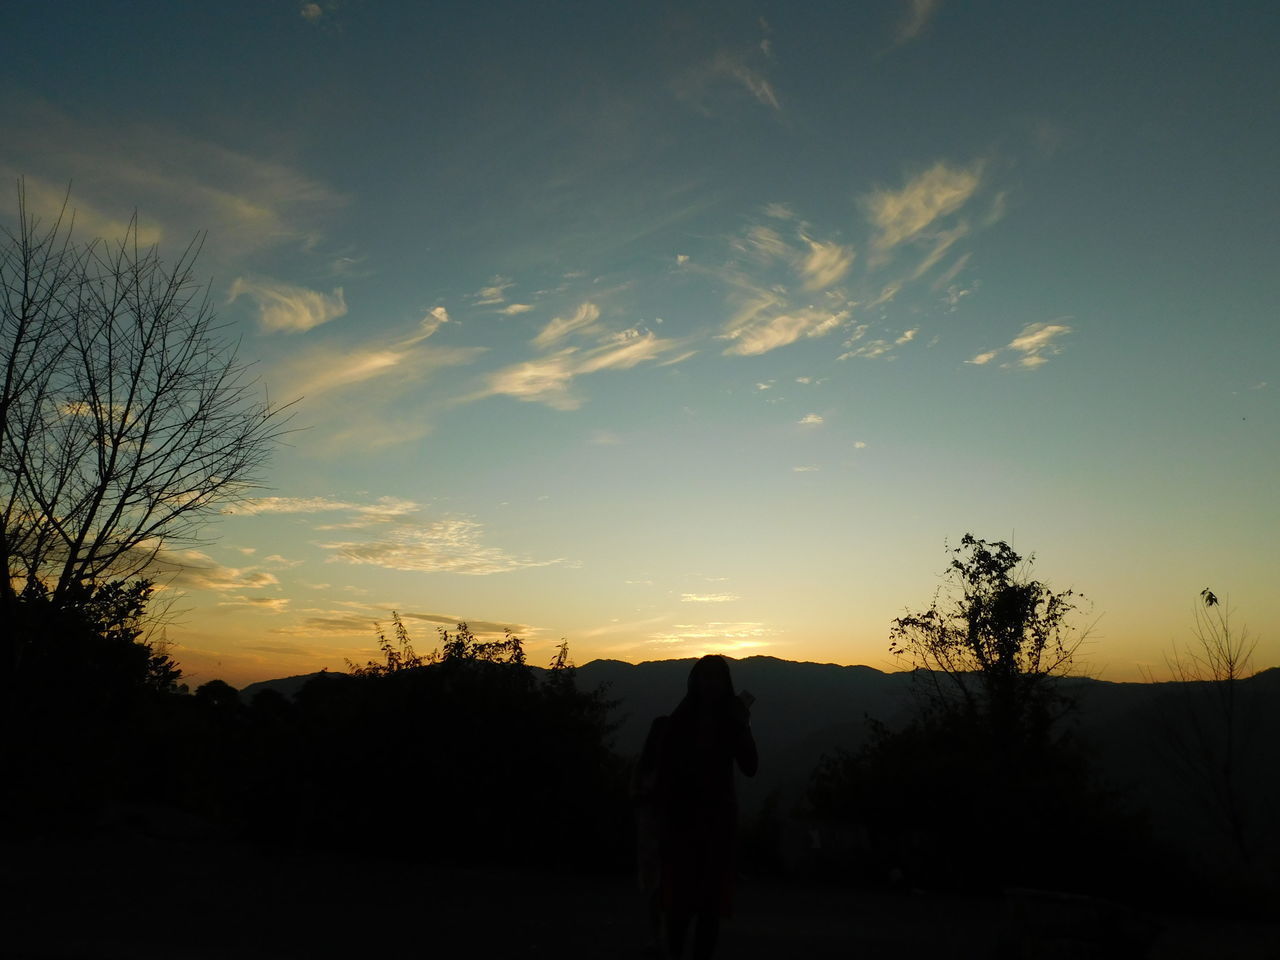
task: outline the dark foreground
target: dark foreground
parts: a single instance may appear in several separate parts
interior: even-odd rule
[[[5,957],[181,960],[309,958],[512,957],[596,958],[645,956],[639,902],[630,878],[500,869],[425,867],[294,857],[267,857],[222,846],[174,848],[150,840],[125,838],[72,845],[29,845],[7,851],[0,866],[0,898],[7,916],[0,953]],[[1094,958],[1280,958],[1280,925],[1245,925],[1190,919],[1175,907],[1158,916],[1099,902],[1024,892],[988,897],[872,894],[826,885],[745,879],[739,887],[736,915],[725,927],[718,956],[725,958]]]

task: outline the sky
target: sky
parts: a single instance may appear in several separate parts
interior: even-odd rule
[[[1280,9],[1269,3],[1046,3],[873,0],[857,3],[395,3],[258,1],[15,4],[0,42],[0,178],[24,181],[30,208],[49,217],[70,187],[78,237],[118,238],[136,210],[140,237],[171,260],[203,233],[199,268],[215,308],[273,402],[294,401],[289,434],[256,488],[207,526],[201,543],[169,544],[172,652],[195,684],[218,676],[238,685],[374,657],[374,626],[399,611],[420,650],[433,647],[437,628],[465,618],[478,633],[515,629],[538,664],[565,638],[576,661],[754,654],[893,669],[887,634],[893,617],[929,606],[953,547],[967,531],[1035,556],[1033,576],[1082,594],[1080,669],[1108,680],[1162,677],[1169,654],[1189,641],[1199,591],[1211,587],[1257,640],[1256,666],[1280,664],[1280,402],[1280,237]]]

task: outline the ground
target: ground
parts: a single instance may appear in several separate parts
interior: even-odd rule
[[[0,893],[8,915],[0,955],[21,959],[164,960],[462,957],[599,958],[644,956],[642,911],[633,882],[625,875],[341,861],[325,857],[265,856],[228,845],[177,845],[144,838],[117,838],[76,843],[22,844],[0,860]],[[1234,925],[1179,916],[1176,910],[1157,916],[1095,901],[1031,892],[969,898],[918,893],[876,894],[831,885],[746,878],[739,885],[735,915],[724,927],[719,958],[863,958],[1146,957],[1158,960],[1202,958],[1280,959],[1280,925]]]

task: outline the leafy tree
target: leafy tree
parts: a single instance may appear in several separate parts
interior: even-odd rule
[[[894,619],[890,632],[890,652],[914,670],[917,681],[923,685],[928,708],[936,713],[986,723],[999,741],[1012,747],[1025,738],[1042,739],[1066,704],[1056,680],[1068,674],[1082,638],[1068,618],[1077,608],[1074,590],[1057,592],[1027,574],[1034,557],[1023,558],[1004,541],[987,542],[966,533],[952,554],[942,585],[928,610]]]
[[[29,581],[11,608],[13,618],[3,644],[8,648],[0,670],[14,684],[20,682],[15,668],[23,657],[17,647],[28,645],[31,637],[43,641],[30,646],[22,666],[21,682],[34,697],[56,689],[65,692],[76,690],[84,697],[90,689],[118,696],[131,696],[135,691],[176,692],[182,669],[165,651],[164,643],[148,641],[146,627],[147,609],[154,593],[154,584],[148,579],[129,581],[118,580],[102,583],[76,583],[57,600],[41,581]]]
[[[145,619],[153,585],[147,579],[96,584],[77,583],[57,601],[40,582],[29,582],[11,606],[12,617],[0,637],[0,684],[5,692],[2,702],[8,736],[0,746],[0,765],[6,772],[0,802],[17,817],[6,822],[66,829],[68,819],[88,823],[103,805],[146,788],[138,772],[160,759],[156,735],[163,722],[161,702],[174,693],[181,671],[169,656],[145,639]],[[21,658],[14,654],[14,646],[34,637]]]
[[[1061,684],[1081,640],[1068,618],[1076,609],[1073,591],[1056,592],[1028,574],[1031,558],[1024,559],[1006,543],[983,541],[967,533],[953,550],[943,583],[928,609],[894,619],[890,631],[890,651],[911,668],[918,709],[905,725],[895,729],[872,719],[870,740],[859,751],[837,751],[824,757],[811,777],[807,800],[819,820],[842,821],[869,838],[864,864],[921,881],[960,883],[977,879],[1057,884],[1074,869],[1085,875],[1091,869],[1086,851],[1096,852],[1103,837],[1119,850],[1121,835],[1140,836],[1094,781],[1087,759],[1057,722],[1070,704]],[[1052,835],[1071,848],[1048,863],[1029,839]]]
[[[220,679],[214,679],[202,684],[196,689],[195,694],[197,701],[206,704],[213,710],[235,712],[240,710],[242,706],[239,693],[234,687]]]

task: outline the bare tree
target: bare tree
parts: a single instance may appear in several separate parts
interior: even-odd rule
[[[171,264],[154,248],[139,247],[136,220],[117,243],[75,241],[66,211],[46,227],[29,211],[19,183],[17,225],[0,240],[0,526],[0,613],[8,612],[26,587],[37,587],[56,603],[85,585],[140,575],[152,570],[165,545],[193,541],[201,524],[219,505],[242,495],[259,480],[260,470],[284,427],[281,411],[263,395],[210,306],[207,287],[193,274],[201,243],[194,239]]]
[[[1250,822],[1249,781],[1257,772],[1256,739],[1257,703],[1242,683],[1254,675],[1252,655],[1257,643],[1243,626],[1233,625],[1231,608],[1207,588],[1201,592],[1192,627],[1193,641],[1184,647],[1175,646],[1167,662],[1175,691],[1164,698],[1160,727],[1162,753],[1190,793],[1226,837],[1240,860],[1247,863],[1253,858],[1254,831]]]

